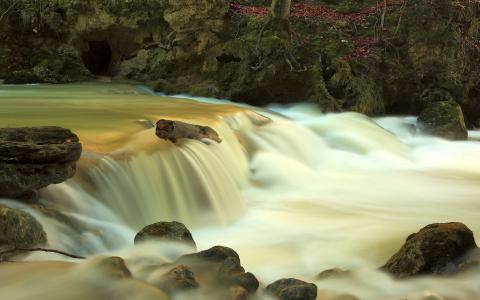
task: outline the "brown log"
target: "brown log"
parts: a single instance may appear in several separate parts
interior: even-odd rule
[[[222,141],[218,134],[215,130],[208,126],[204,126],[186,123],[184,122],[164,119],[160,119],[156,124],[156,135],[161,139],[168,140],[175,143],[180,139],[196,139],[194,140],[210,139],[220,144]]]

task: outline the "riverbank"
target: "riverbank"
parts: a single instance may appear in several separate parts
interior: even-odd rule
[[[21,1],[4,15],[0,24],[0,35],[5,42],[0,47],[0,76],[12,82],[46,82],[57,83],[84,80],[94,75],[107,75],[119,79],[133,79],[171,94],[186,93],[196,96],[207,96],[259,105],[309,101],[317,104],[325,111],[353,111],[375,116],[386,114],[419,114],[429,103],[448,100],[459,102],[465,114],[466,124],[471,128],[478,126],[479,75],[475,67],[479,65],[479,19],[480,4],[476,1],[389,1],[385,10],[374,1],[350,2],[340,3],[329,1],[293,2],[291,24],[294,35],[291,46],[274,32],[265,29],[266,1],[229,1],[215,0],[170,2],[158,0],[139,5],[105,1],[87,7],[76,1],[54,2],[43,0],[45,13],[39,15],[35,7],[21,8],[29,1]],[[380,29],[381,18],[385,21]]]

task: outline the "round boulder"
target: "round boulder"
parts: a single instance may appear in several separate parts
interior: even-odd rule
[[[468,132],[466,127],[462,110],[459,104],[453,101],[441,101],[432,103],[426,107],[426,109],[421,112],[418,119],[419,128],[424,132],[428,134],[452,140],[464,140],[468,139]]]
[[[477,248],[472,231],[468,227],[461,223],[437,223],[426,226],[417,233],[410,235],[400,250],[393,256],[389,260],[382,268],[388,272],[398,277],[407,277],[416,275],[443,274],[450,274],[458,272],[468,259],[467,254],[471,251]]]
[[[315,300],[317,296],[317,287],[315,284],[306,282],[297,279],[291,278],[286,279],[281,279],[271,284],[266,287],[266,291],[270,294],[276,297],[281,300]]]
[[[0,205],[0,250],[3,251],[12,250],[16,248],[32,248],[45,245],[47,242],[47,236],[41,224],[29,214],[17,209],[15,209]],[[0,259],[7,259],[16,253],[10,253],[0,257]]]
[[[196,245],[190,232],[184,224],[174,221],[172,222],[160,222],[149,225],[145,227],[136,235],[134,240],[135,244],[148,240],[160,240],[177,242],[184,243],[193,247],[196,248]]]

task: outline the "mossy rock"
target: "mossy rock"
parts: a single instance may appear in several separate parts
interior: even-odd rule
[[[442,101],[430,104],[420,115],[418,119],[418,124],[421,130],[428,134],[452,140],[464,140],[468,139],[468,135],[461,107],[458,103],[451,101]]]

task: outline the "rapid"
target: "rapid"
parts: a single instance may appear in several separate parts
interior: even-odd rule
[[[145,266],[170,261],[191,250],[181,246],[153,243],[133,246],[134,235],[144,226],[159,221],[181,221],[189,227],[200,251],[215,245],[229,246],[239,253],[243,265],[265,284],[284,277],[294,277],[317,283],[320,299],[328,299],[333,292],[349,294],[368,300],[407,299],[416,300],[431,294],[454,299],[480,299],[480,271],[450,278],[427,277],[398,281],[377,270],[401,246],[409,234],[430,223],[456,221],[464,223],[480,237],[480,143],[476,141],[453,142],[423,135],[415,130],[416,117],[387,117],[372,119],[357,113],[325,114],[311,104],[258,108],[217,100],[158,96],[143,88],[124,84],[77,84],[63,86],[5,86],[0,89],[0,127],[14,126],[55,125],[66,127],[77,133],[84,146],[84,152],[75,177],[62,184],[50,186],[42,193],[42,202],[70,217],[68,225],[43,215],[24,205],[5,199],[0,202],[30,211],[42,224],[49,238],[49,247],[92,258],[84,262],[70,259],[54,254],[32,253],[18,269],[9,264],[0,268],[0,295],[6,299],[162,299],[147,283],[155,276],[144,271]],[[149,124],[166,117],[214,127],[224,141],[219,144],[207,141],[183,140],[177,146],[158,139]],[[96,273],[95,256],[122,256],[138,281],[112,282]],[[324,280],[315,279],[318,273],[331,267],[352,270],[351,276]],[[178,295],[178,299],[209,299],[202,295]],[[257,299],[269,299],[260,293]]]

